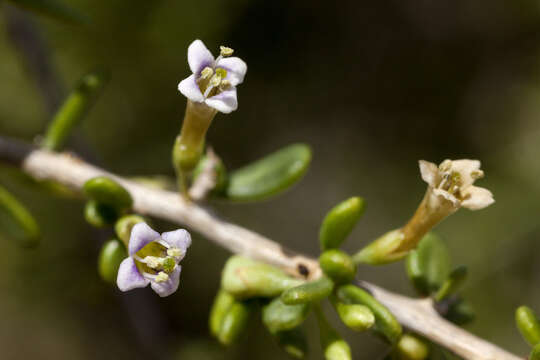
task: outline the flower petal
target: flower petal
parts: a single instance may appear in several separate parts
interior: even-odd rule
[[[216,68],[222,68],[226,70],[227,74],[226,79],[229,80],[232,85],[235,86],[243,82],[245,75],[247,71],[247,65],[244,61],[237,57],[228,57],[224,58],[220,58],[216,64]]]
[[[188,48],[188,63],[191,70],[194,74],[198,75],[204,68],[208,66],[212,67],[214,62],[214,58],[210,51],[206,47],[202,41],[197,39],[198,40],[193,41]]]
[[[200,90],[200,89],[196,81],[196,75],[192,74],[187,78],[181,81],[178,86],[178,90],[185,96],[189,99],[195,102],[204,102],[204,97]]]
[[[191,237],[188,231],[183,229],[179,229],[174,231],[162,233],[161,238],[168,244],[172,247],[182,249],[182,254],[180,261],[184,257],[187,249],[191,244]]]
[[[479,210],[484,208],[494,203],[495,201],[492,194],[489,190],[480,187],[470,186],[466,191],[466,199],[462,201],[461,205],[471,210]]]
[[[472,185],[477,178],[470,175],[474,172],[479,172],[481,164],[479,160],[460,159],[460,160],[452,160],[451,170],[459,173],[461,177],[461,181],[462,183],[461,188],[464,189]]]
[[[446,200],[450,201],[454,206],[459,205],[459,201],[455,196],[448,192],[444,190],[440,189],[433,189],[433,194],[437,195],[436,196],[444,198]]]
[[[153,281],[151,284],[152,289],[161,297],[165,297],[170,295],[174,293],[178,289],[179,285],[179,281],[181,270],[181,266],[177,265],[173,271],[173,272],[169,274],[169,278],[167,281],[158,283]]]
[[[436,164],[423,160],[419,160],[419,166],[421,174],[422,179],[429,185],[436,188],[436,184],[438,175],[438,168]]]
[[[160,238],[160,234],[150,228],[146,223],[142,222],[136,224],[132,229],[130,238],[129,243],[129,255],[131,256],[140,250],[149,243]]]
[[[223,113],[229,113],[237,109],[238,105],[237,98],[237,92],[235,87],[231,87],[231,88],[224,91],[220,93],[205,100],[205,103],[209,106]]]
[[[117,278],[117,284],[118,288],[122,291],[127,291],[136,288],[142,288],[148,285],[149,281],[142,276],[137,268],[134,260],[130,256],[122,261],[119,268]]]

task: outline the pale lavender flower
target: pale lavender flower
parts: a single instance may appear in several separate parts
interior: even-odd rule
[[[247,66],[245,62],[237,57],[230,57],[234,50],[222,46],[220,49],[220,55],[216,60],[201,40],[194,40],[188,48],[188,64],[193,74],[181,81],[178,86],[179,91],[190,100],[197,103],[204,103],[208,106],[222,113],[230,113],[238,108],[236,85],[242,83],[247,70]]]
[[[191,244],[190,234],[185,230],[181,229],[160,234],[153,230],[145,223],[138,223],[132,228],[128,249],[129,257],[123,260],[118,270],[117,285],[121,291],[127,291],[136,288],[142,288],[150,284],[152,288],[159,296],[164,297],[172,294],[178,289],[181,270],[179,263],[184,257],[188,248]]]

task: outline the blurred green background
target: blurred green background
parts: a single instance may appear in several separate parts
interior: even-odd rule
[[[81,75],[98,66],[109,70],[112,80],[70,144],[81,156],[117,173],[127,175],[173,174],[170,162],[171,147],[180,127],[186,99],[177,91],[177,83],[189,74],[185,53],[190,42],[199,37],[216,54],[220,45],[230,46],[249,64],[245,82],[239,88],[239,110],[229,115],[218,114],[209,134],[209,141],[229,168],[235,168],[292,142],[306,142],[315,149],[311,168],[304,180],[290,192],[265,203],[235,205],[213,204],[220,215],[307,254],[318,255],[317,229],[327,209],[353,194],[366,198],[369,209],[345,246],[352,252],[384,232],[402,225],[411,215],[426,189],[418,173],[417,159],[439,162],[446,158],[481,158],[487,178],[478,183],[494,192],[496,204],[479,212],[462,210],[436,228],[451,250],[455,264],[467,264],[471,273],[463,294],[476,306],[477,320],[467,329],[524,356],[529,350],[513,325],[513,312],[523,302],[540,311],[540,267],[536,260],[540,228],[540,3],[531,0],[429,1],[275,1],[64,0],[92,19],[89,25],[77,26],[19,11],[3,2],[0,13],[0,134],[33,141],[44,130],[58,102]],[[273,359],[286,357],[256,320],[240,345],[224,350],[208,336],[207,317],[227,252],[197,235],[184,264],[180,292],[161,300],[148,288],[124,294],[99,280],[95,264],[100,245],[112,234],[93,230],[82,218],[83,202],[58,198],[20,183],[13,172],[1,167],[0,182],[23,199],[42,225],[44,238],[39,248],[27,251],[0,237],[0,345],[1,359]],[[400,262],[384,268],[361,268],[362,277],[394,290],[413,295]],[[387,348],[375,337],[343,331],[352,344],[355,359],[380,359]],[[311,359],[321,359],[314,319],[309,319]],[[172,229],[172,224],[155,222],[160,231]]]

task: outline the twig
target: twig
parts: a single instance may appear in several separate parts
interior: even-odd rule
[[[23,143],[0,136],[0,161],[8,162],[17,166],[34,178],[42,180],[53,180],[77,190],[89,179],[101,175],[110,176],[127,188],[134,200],[134,210],[139,213],[170,221],[187,227],[198,232],[219,245],[233,252],[277,266],[294,276],[312,279],[320,276],[321,271],[316,260],[290,251],[273,241],[252,231],[219,219],[197,204],[184,201],[177,193],[148,187],[125,179],[88,164],[70,154],[59,154],[36,149]],[[466,359],[473,360],[516,360],[523,359],[471,334],[440,317],[434,309],[430,299],[414,299],[396,294],[366,282],[360,284],[371,292],[378,300],[390,309],[403,326],[424,336]]]

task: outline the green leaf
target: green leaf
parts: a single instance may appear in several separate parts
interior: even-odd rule
[[[215,299],[210,313],[209,322],[209,326],[211,334],[218,338],[220,332],[222,323],[225,316],[228,312],[231,307],[235,302],[235,300],[233,296],[222,289],[220,289]]]
[[[101,249],[98,259],[98,271],[103,280],[110,283],[116,283],[117,275],[120,264],[128,255],[125,247],[123,243],[117,239],[111,239],[104,244]]]
[[[89,224],[98,228],[102,228],[111,225],[115,222],[118,217],[117,211],[112,207],[105,204],[90,200],[86,204],[84,210],[84,218]]]
[[[287,305],[283,303],[279,296],[262,308],[262,320],[263,322],[270,332],[274,334],[278,332],[291,330],[299,326],[303,323],[307,316],[310,308],[309,304]]]
[[[85,116],[94,103],[103,88],[107,78],[102,72],[92,72],[82,77],[79,82],[62,104],[54,116],[44,136],[42,146],[47,149],[53,151],[61,150],[68,138],[71,134],[73,129]]]
[[[521,306],[516,310],[515,317],[516,325],[524,338],[531,346],[535,346],[540,343],[540,324],[536,315],[531,308],[525,306]]]
[[[335,282],[339,284],[346,283],[352,281],[355,277],[357,268],[351,257],[343,251],[336,249],[332,249],[323,252],[319,258],[319,263],[323,272]]]
[[[230,307],[223,317],[220,329],[218,336],[218,340],[224,345],[230,345],[237,341],[247,327],[250,314],[252,310],[251,305],[243,302],[235,301]]]
[[[463,299],[459,298],[451,301],[448,307],[447,311],[444,315],[445,318],[450,321],[457,325],[461,326],[469,323],[473,321],[475,317],[475,313],[473,308],[471,304]]]
[[[459,266],[452,271],[437,293],[434,298],[437,302],[441,301],[451,295],[457,292],[459,288],[464,282],[466,278],[467,274],[467,267],[463,266]]]
[[[233,171],[230,175],[228,185],[225,191],[225,197],[234,201],[248,201],[263,200],[286,190],[300,180],[307,170],[311,159],[311,150],[307,145],[301,144],[295,144],[286,147],[259,160],[240,169]]]
[[[223,270],[221,284],[222,288],[233,295],[238,298],[265,297],[274,297],[279,295],[285,290],[291,287],[299,285],[303,281],[292,278],[279,269],[272,266],[239,256],[232,256],[227,262]]]
[[[383,335],[394,345],[400,338],[402,334],[402,327],[390,311],[365,290],[353,285],[345,285],[338,288],[336,294],[339,300],[346,304],[359,304],[364,305],[369,308],[375,317],[375,329]]]
[[[281,296],[282,301],[286,304],[289,305],[303,304],[321,300],[329,296],[333,289],[334,285],[332,280],[325,276],[323,276],[316,280],[302,284],[284,291]]]
[[[540,344],[538,344],[534,346],[529,356],[529,360],[540,360]]]
[[[407,273],[411,282],[417,291],[422,295],[428,295],[438,290],[442,285],[449,275],[451,263],[449,254],[446,245],[438,236],[433,233],[428,233],[420,242],[416,250],[411,251],[406,260],[406,267]]]
[[[363,199],[359,197],[353,197],[342,202],[330,210],[323,221],[319,233],[319,237],[322,250],[325,250],[339,247],[350,233],[364,212],[365,204]]]
[[[279,346],[292,357],[298,359],[302,359],[306,356],[308,347],[305,333],[299,328],[296,328],[292,330],[279,332],[274,335],[277,339]]]
[[[89,22],[87,17],[78,11],[68,6],[61,2],[54,0],[8,0],[13,4],[29,11],[35,12],[39,14],[49,16],[62,21],[75,24],[88,24]]]
[[[352,359],[350,347],[347,343],[329,324],[318,304],[315,308],[319,327],[321,344],[323,351],[326,360],[350,360]]]
[[[115,209],[120,212],[126,211],[132,207],[133,201],[131,196],[127,190],[118,183],[110,178],[105,176],[98,176],[85,182],[83,189],[84,194],[89,198],[101,204],[107,205]]]
[[[0,185],[0,228],[6,231],[9,236],[19,241],[22,246],[29,247],[35,246],[39,243],[40,235],[40,230],[38,225],[31,213],[27,210],[25,206],[21,203],[10,193]]]

